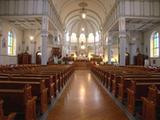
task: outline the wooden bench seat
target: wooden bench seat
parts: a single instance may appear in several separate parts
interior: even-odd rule
[[[123,105],[126,104],[126,105],[131,113],[135,113],[136,110],[134,105],[139,105],[136,103],[141,103],[144,101],[140,98],[143,96],[145,96],[145,103],[151,103],[148,105],[150,109],[150,110],[148,109],[148,113],[146,114],[149,114],[149,111],[152,110],[153,110],[153,113],[151,111],[152,116],[153,116],[158,113],[155,113],[153,108],[154,106],[154,104],[152,103],[156,103],[155,106],[157,105],[157,102],[153,102],[154,95],[153,92],[148,95],[149,97],[146,98],[148,91],[148,87],[153,84],[155,84],[160,90],[160,73],[156,71],[151,70],[151,69],[140,66],[118,66],[106,65],[100,66],[102,65],[97,66],[93,65],[91,67],[92,72],[98,77],[103,86],[105,86],[108,91],[112,93],[112,95],[116,97],[118,100],[122,101]],[[130,84],[132,80],[133,81],[137,82],[135,86],[137,87],[135,91],[131,89],[126,89],[128,88],[132,88]],[[146,117],[142,120],[152,120],[152,119],[146,119]],[[160,103],[160,98],[159,100],[159,105]],[[155,120],[154,118],[153,119],[154,120]]]
[[[4,115],[3,106],[4,101],[2,100],[0,100],[0,120],[14,120],[15,116],[16,116],[16,112],[15,114],[14,112],[9,114],[9,115],[6,116]]]
[[[3,103],[4,113],[5,114],[7,114],[13,112],[13,111],[17,113],[16,118],[20,119],[29,120],[36,120],[36,112],[35,105],[36,107],[35,100],[36,102],[36,97],[33,97],[31,93],[31,87],[30,85],[27,85],[23,86],[12,89],[4,89],[0,87],[0,96],[5,102]]]
[[[43,80],[41,79],[45,80],[45,84],[48,89],[48,100],[51,100],[55,95],[56,97],[56,91],[59,89],[57,88],[61,85],[57,85],[59,84],[59,79],[58,81],[56,73],[55,75],[39,74],[2,74],[4,75],[0,74],[0,79],[17,79],[15,78],[20,79],[22,78],[23,79],[33,80],[34,78],[35,81],[40,79]]]
[[[135,107],[136,109],[136,101],[139,101],[137,102],[141,101],[141,97],[144,96],[142,97],[146,97],[148,93],[148,87],[154,84],[155,85],[160,88],[160,81],[156,81],[155,79],[155,81],[151,81],[147,80],[148,81],[131,81],[131,86],[128,88],[127,89],[128,93],[127,98],[127,107],[129,112],[134,113],[136,112]]]
[[[142,99],[141,97],[143,106],[142,109],[142,115],[141,113],[142,117],[141,115],[142,120],[156,120],[160,119],[160,116],[158,116],[160,108],[160,92],[158,88],[154,85],[152,85],[151,87],[150,85],[148,92],[148,96],[146,97],[142,97]]]
[[[145,80],[150,81],[160,81],[160,76],[149,76],[151,77],[145,76],[141,76],[137,75],[139,76],[135,76],[123,78],[118,81],[121,81],[117,83],[118,85],[117,89],[114,90],[116,90],[118,95],[118,99],[123,102],[123,101],[125,98],[127,94],[127,89],[129,86],[132,80],[139,81],[147,81]]]
[[[35,79],[19,78],[11,78],[13,79],[6,80],[0,79],[0,88],[3,89],[1,88],[6,89],[12,89],[23,86],[27,84],[30,84],[32,87],[32,94],[33,96],[37,96],[37,107],[41,106],[40,107],[40,111],[38,112],[43,113],[47,110],[48,106],[48,102],[47,97],[48,99],[47,92],[48,88],[45,87],[45,80],[40,79],[36,80]]]

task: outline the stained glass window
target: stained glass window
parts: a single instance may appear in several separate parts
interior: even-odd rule
[[[77,40],[76,33],[72,33],[71,38],[71,42],[75,42],[73,43],[77,42]]]
[[[92,33],[90,33],[88,39],[88,43],[94,43],[94,34]]]
[[[12,32],[8,32],[8,55],[16,55],[16,41]]]
[[[68,43],[70,38],[69,37],[69,33],[67,31],[66,36],[66,40]]]
[[[81,40],[78,42],[82,43],[81,42],[85,43],[86,41],[86,39],[85,34],[81,33],[80,36],[79,40]]]
[[[96,32],[95,42],[99,42],[100,37],[98,32]]]
[[[159,42],[160,37],[158,32],[154,32],[152,35],[151,40],[151,57],[159,57],[159,44],[160,40]]]

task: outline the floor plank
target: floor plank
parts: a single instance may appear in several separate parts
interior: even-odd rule
[[[128,120],[128,118],[126,116],[118,107],[110,97],[109,95],[107,96],[105,92],[102,88],[98,86],[94,80],[94,79],[89,71],[85,70],[79,70],[74,73],[74,76],[70,84],[66,89],[62,95],[59,100],[49,114],[47,119],[50,120]]]

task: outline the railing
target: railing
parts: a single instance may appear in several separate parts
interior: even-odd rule
[[[53,22],[54,20],[54,24],[62,33],[63,31],[63,25],[62,24],[59,16],[54,5],[53,6],[52,0],[48,0],[47,7],[47,14],[50,18]]]
[[[107,31],[116,21],[118,19],[120,15],[120,8],[118,2],[116,2],[112,9],[111,8],[110,12],[106,18],[105,22],[103,26],[104,26],[103,29],[105,31]]]
[[[137,0],[131,1],[133,0],[124,0],[122,1],[121,2],[121,7],[123,7],[124,8],[122,12],[122,15],[126,17],[130,16],[133,17],[154,17],[154,18],[156,17],[160,17],[160,1],[158,0]]]
[[[51,0],[0,0],[0,16],[31,16],[35,17],[36,16],[40,16],[40,17],[44,15],[47,15],[51,20],[52,21],[53,21],[54,26],[60,30],[63,31],[62,24],[60,21],[59,17],[55,8]]]
[[[0,16],[25,16],[29,15],[27,16],[38,15],[42,15],[43,13],[43,4],[44,0],[35,0],[37,1],[33,0],[0,0]]]
[[[117,0],[117,1],[106,18],[103,29],[104,31],[108,31],[112,26],[114,24],[115,24],[120,17],[133,18],[151,18],[155,19],[160,17],[160,0]]]

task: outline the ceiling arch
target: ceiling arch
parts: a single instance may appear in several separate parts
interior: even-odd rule
[[[86,13],[88,17],[89,15],[93,17],[92,18],[96,19],[97,22],[100,26],[102,23],[101,17],[98,15],[98,13],[94,11],[89,9],[84,9],[88,12]],[[63,21],[64,25],[65,24],[67,23],[69,18],[74,16],[75,15],[82,17],[81,16],[80,12],[81,10],[82,9],[78,9],[73,11],[72,11],[67,14]]]
[[[101,0],[92,0],[92,3],[94,1],[101,9],[102,7],[103,12],[106,12],[106,9],[104,5]],[[63,8],[68,7],[69,6],[71,2],[76,1],[74,0],[67,0],[63,2],[60,7]],[[62,9],[59,11],[60,15],[63,11],[63,9]],[[88,2],[86,1],[85,1],[83,0],[83,2]],[[81,1],[82,1],[82,0],[78,0]]]
[[[69,27],[70,23],[73,23],[71,22],[75,20],[75,19],[83,22],[84,21],[89,21],[93,23],[94,23],[95,26],[98,30],[99,28],[99,24],[97,24],[96,18],[95,20],[92,16],[88,16],[85,20],[81,20],[81,18],[80,17],[76,15],[77,16],[73,16],[68,22],[65,27],[67,27],[65,28]]]
[[[79,30],[80,28],[78,27],[85,23],[85,27],[87,33],[98,31],[104,26],[101,25],[103,25],[106,19],[107,14],[108,14],[116,0],[52,0],[55,7],[62,23],[65,31],[67,31],[78,32]],[[87,17],[84,22],[81,17],[81,14],[83,7],[86,13]],[[82,6],[82,3],[85,3],[85,6]],[[78,30],[76,30],[77,28]]]

